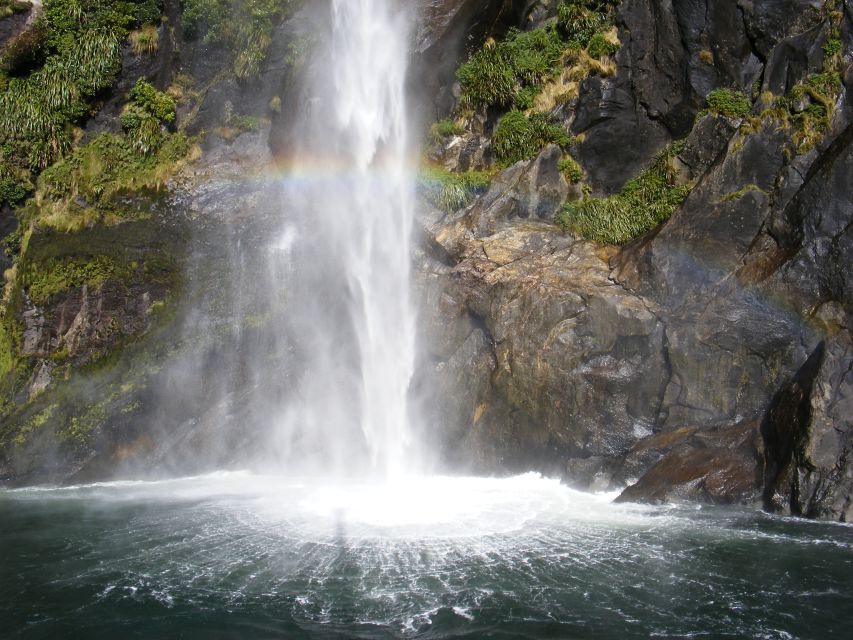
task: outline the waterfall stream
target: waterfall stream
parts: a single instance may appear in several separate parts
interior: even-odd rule
[[[287,447],[297,438],[318,471],[362,471],[385,476],[398,475],[410,462],[405,460],[408,421],[406,396],[414,364],[414,313],[410,295],[410,239],[412,223],[414,175],[409,160],[405,87],[410,29],[408,12],[403,3],[386,0],[332,0],[325,47],[309,78],[309,99],[296,129],[296,151],[290,172],[295,177],[283,196],[286,227],[283,231],[291,260],[292,338],[304,353],[299,392],[281,422]],[[290,224],[295,217],[298,227],[295,238]]]

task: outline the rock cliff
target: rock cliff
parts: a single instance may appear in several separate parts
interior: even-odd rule
[[[849,2],[808,0],[700,1],[423,0],[413,53],[413,111],[423,123],[436,121],[424,145],[431,178],[422,179],[415,272],[421,307],[421,357],[411,392],[425,439],[447,469],[491,473],[540,470],[587,489],[625,488],[622,500],[742,502],[783,513],[840,520],[852,518],[853,314],[853,200],[848,181],[853,172],[853,9]],[[268,337],[288,308],[276,282],[244,248],[268,242],[280,204],[270,176],[290,152],[290,126],[304,96],[299,78],[311,66],[311,25],[322,17],[320,3],[270,3],[269,11],[246,27],[264,35],[251,46],[217,27],[215,17],[168,0],[122,27],[117,70],[67,124],[77,129],[67,151],[32,170],[18,155],[4,156],[3,229],[11,233],[0,359],[5,412],[0,429],[0,479],[7,483],[64,482],[155,470],[199,470],[256,456],[265,449],[254,425],[291,392],[288,372],[298,368],[298,346]],[[119,146],[131,171],[100,183],[85,169]],[[144,142],[130,116],[159,119],[155,153],[122,146]],[[28,22],[18,15],[0,22],[5,51],[16,52]],[[140,99],[139,77],[175,102],[172,117]],[[35,64],[6,53],[3,81],[14,88]]]

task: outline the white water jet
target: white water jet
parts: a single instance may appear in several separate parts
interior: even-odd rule
[[[292,333],[300,351],[302,371],[296,400],[287,407],[282,430],[290,459],[296,452],[313,460],[315,472],[363,471],[393,477],[411,467],[405,453],[409,442],[407,394],[415,359],[414,312],[410,292],[410,240],[413,212],[414,175],[409,160],[405,88],[410,30],[407,7],[393,0],[331,0],[327,51],[310,70],[310,98],[297,130],[291,182],[299,186],[286,190],[284,202],[301,220],[301,228],[288,259],[294,262],[291,305],[295,307]]]

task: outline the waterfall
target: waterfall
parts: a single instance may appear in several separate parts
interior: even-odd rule
[[[414,365],[414,314],[410,290],[410,240],[413,211],[413,175],[408,144],[405,90],[410,30],[406,4],[392,0],[332,0],[321,54],[309,72],[309,99],[297,125],[290,183],[283,196],[285,228],[282,232],[290,267],[284,285],[291,291],[289,325],[299,356],[301,375],[295,400],[288,404],[281,426],[292,459],[295,451],[312,459],[317,470],[367,471],[382,475],[396,475],[411,465],[406,459],[408,437],[407,392]]]

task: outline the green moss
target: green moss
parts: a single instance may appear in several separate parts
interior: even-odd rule
[[[727,117],[736,118],[744,118],[752,111],[752,104],[748,96],[741,92],[729,89],[716,89],[707,96],[708,107],[710,111]]]
[[[107,280],[114,279],[126,280],[130,275],[130,268],[106,256],[96,256],[90,259],[49,260],[28,265],[22,276],[22,284],[27,289],[31,300],[37,304],[42,304],[58,293],[85,285],[96,289],[101,287]]]
[[[721,201],[727,203],[736,201],[742,198],[748,194],[756,192],[765,193],[763,189],[754,184],[749,184],[744,187],[734,192],[729,193],[722,198]]]
[[[162,134],[152,133],[154,149],[140,149],[134,136],[117,136],[113,134],[101,134],[90,143],[77,149],[67,157],[44,172],[38,181],[36,199],[40,206],[35,222],[41,226],[64,231],[75,231],[98,222],[116,223],[124,218],[137,219],[140,212],[129,212],[114,204],[113,199],[117,194],[161,187],[185,161],[194,157],[193,143],[183,134]]]
[[[10,330],[9,323],[5,317],[0,323],[0,381],[5,380],[15,368],[17,363],[17,344],[14,336]]]
[[[491,182],[491,173],[472,171],[461,173],[453,173],[438,167],[429,167],[422,170],[419,181],[426,198],[435,206],[446,213],[450,213],[466,206],[478,195],[484,193],[488,188]]]
[[[16,435],[14,441],[17,446],[24,446],[27,442],[32,433],[37,431],[44,427],[50,420],[58,408],[54,403],[31,417],[21,426]]]
[[[109,398],[90,407],[81,415],[71,416],[62,429],[58,430],[57,434],[57,439],[61,442],[69,442],[76,446],[81,447],[87,444],[91,435],[102,428],[106,420],[108,407],[112,398]]]
[[[682,203],[692,188],[691,184],[678,184],[674,159],[683,148],[682,142],[672,144],[656,157],[651,166],[641,172],[639,176],[627,183],[619,194],[604,198],[586,198],[580,201],[567,203],[556,218],[556,222],[566,231],[587,239],[606,244],[623,244],[653,229],[668,219]]]
[[[498,123],[493,136],[492,146],[500,165],[509,165],[519,161],[533,158],[546,144],[553,143],[564,148],[571,146],[575,141],[560,126],[551,124],[541,115],[526,116],[519,111],[509,111]]]

